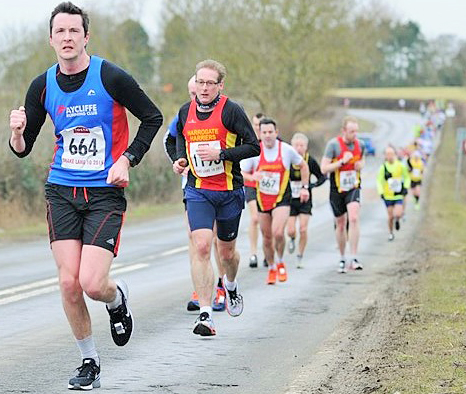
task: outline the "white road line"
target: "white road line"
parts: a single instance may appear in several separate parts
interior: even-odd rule
[[[188,245],[176,248],[166,251],[162,253],[161,254],[162,257],[164,257],[179,253],[183,252],[188,250]]]
[[[37,296],[50,293],[59,290],[58,278],[54,277],[22,285],[15,286],[7,289],[0,290],[0,305],[4,305]],[[112,266],[111,273],[117,275],[123,273],[130,272],[145,268],[149,266],[149,264],[140,262],[125,266],[121,263],[114,263]],[[159,255],[150,255],[139,260],[140,261],[147,261],[152,260],[160,256],[164,257],[183,252],[188,250],[188,246],[184,246],[176,248],[164,252]]]
[[[0,305],[8,304],[29,298],[41,295],[50,293],[58,290],[60,286],[56,285],[52,285],[54,286],[43,287],[45,288],[38,289],[20,294],[18,294],[8,297],[0,299]]]

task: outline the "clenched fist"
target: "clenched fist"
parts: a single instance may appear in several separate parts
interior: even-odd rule
[[[18,110],[12,110],[10,114],[10,127],[12,131],[13,134],[18,136],[23,134],[24,131],[26,126],[27,120],[26,114],[24,106],[20,106]]]

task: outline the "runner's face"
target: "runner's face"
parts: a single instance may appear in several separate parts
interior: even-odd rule
[[[266,148],[273,148],[278,135],[278,130],[276,130],[274,125],[272,124],[264,124],[260,125],[260,138]]]
[[[346,142],[350,143],[355,141],[359,127],[358,123],[354,122],[348,122],[343,130],[343,135]]]
[[[307,145],[306,141],[300,139],[296,139],[298,140],[293,141],[292,145],[299,154],[304,157],[305,154],[307,150]]]
[[[389,163],[393,163],[395,161],[396,155],[395,151],[394,149],[389,147],[389,148],[386,149],[385,154],[385,158]]]
[[[259,138],[260,134],[260,119],[255,116],[254,116],[252,120],[252,125],[257,137]]]
[[[217,71],[207,68],[202,68],[197,72],[196,77],[196,93],[197,97],[202,104],[208,104],[212,102],[217,96],[223,88],[224,84],[223,81],[218,83],[219,75]]]
[[[51,35],[49,39],[50,44],[55,50],[58,59],[67,60],[75,60],[81,56],[85,51],[85,47],[89,40],[89,34],[85,35],[84,33],[83,22],[81,15],[63,13],[59,13],[54,17],[53,22]]]

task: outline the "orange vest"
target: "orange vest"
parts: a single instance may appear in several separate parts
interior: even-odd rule
[[[197,116],[196,110],[197,106],[194,99],[190,105],[186,122],[183,129],[183,134],[186,141],[186,150],[191,172],[196,179],[195,187],[202,189],[224,191],[229,190],[233,190],[233,176],[232,171],[233,163],[227,160],[203,161],[196,153],[197,148],[202,145],[208,145],[215,148],[222,149],[233,148],[236,144],[237,134],[229,131],[223,124],[222,119],[222,115],[223,109],[227,100],[226,96],[222,95],[218,103],[207,120],[200,120]]]
[[[268,211],[276,207],[277,204],[282,201],[284,195],[289,184],[289,169],[284,168],[282,157],[282,142],[277,139],[278,147],[278,154],[275,161],[271,162],[266,161],[264,152],[264,148],[261,141],[261,151],[258,165],[256,170],[262,173],[262,179],[256,184],[257,192],[257,201],[262,211]]]
[[[331,178],[332,181],[340,193],[348,191],[360,187],[360,172],[355,170],[355,162],[361,160],[362,152],[358,139],[355,139],[354,144],[354,148],[351,150],[345,143],[342,136],[338,136],[337,140],[340,146],[340,155],[332,160],[334,162],[343,158],[345,152],[349,151],[353,153],[353,156],[351,160],[336,170]]]

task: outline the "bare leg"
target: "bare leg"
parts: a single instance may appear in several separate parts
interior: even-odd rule
[[[348,235],[350,247],[350,251],[354,258],[357,254],[360,232],[360,224],[359,226],[360,220],[359,221],[360,204],[357,202],[350,202],[347,206],[349,225],[349,233]]]
[[[211,306],[213,288],[214,286],[214,274],[210,258],[213,235],[213,231],[209,229],[199,229],[192,231],[193,244],[195,249],[193,255],[191,267],[191,272],[194,285],[199,298],[199,303],[200,307]]]

